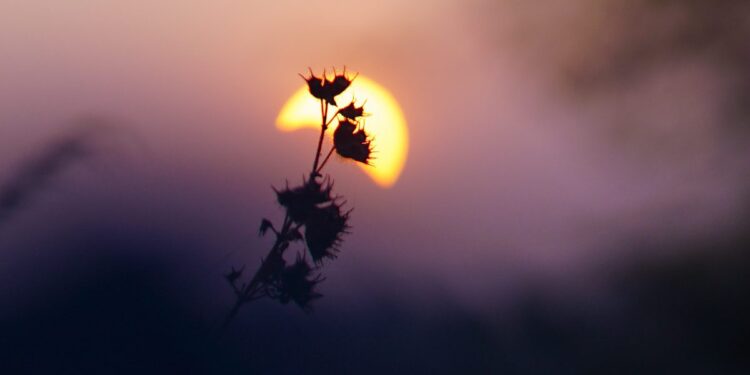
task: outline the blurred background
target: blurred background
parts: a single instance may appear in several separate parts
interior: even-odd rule
[[[12,373],[123,373],[144,372],[296,374],[333,373],[489,374],[670,373],[741,374],[750,370],[745,341],[750,333],[747,277],[750,207],[750,4],[740,0],[611,0],[347,2],[331,1],[73,1],[3,0],[0,4],[0,333],[0,357]],[[399,181],[389,190],[377,186],[353,164],[337,160],[328,170],[354,210],[341,255],[323,269],[326,278],[312,314],[268,300],[246,306],[222,340],[213,334],[234,298],[222,274],[243,262],[254,270],[272,240],[255,236],[261,218],[283,219],[271,187],[298,179],[310,166],[316,131],[278,132],[273,122],[286,99],[304,83],[296,73],[344,65],[388,87],[403,109],[410,131],[409,155]]]

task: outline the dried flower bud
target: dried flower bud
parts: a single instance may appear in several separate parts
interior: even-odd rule
[[[274,189],[277,195],[277,199],[280,204],[285,207],[290,218],[295,222],[299,224],[304,224],[311,212],[319,205],[331,201],[331,192],[332,186],[330,182],[319,183],[316,179],[307,179],[303,185],[292,189],[286,188],[281,191]]]
[[[363,163],[368,164],[372,153],[371,143],[364,129],[357,129],[358,124],[347,119],[339,122],[338,128],[334,131],[334,146],[338,154],[346,158],[349,158]]]
[[[294,229],[290,229],[285,239],[288,241],[292,242],[296,241],[300,241],[304,238],[298,228],[292,228]]]
[[[341,94],[350,86],[352,81],[356,78],[356,74],[352,79],[347,76],[345,67],[343,72],[339,74],[334,71],[334,75],[333,79],[329,80],[325,77],[325,70],[322,78],[315,76],[310,69],[310,77],[301,76],[307,82],[309,91],[315,98],[322,99],[331,105],[337,106],[335,99],[335,97]]]
[[[364,114],[363,109],[364,111],[364,106],[356,107],[353,100],[348,106],[339,109],[338,113],[348,119],[355,120],[355,122],[358,117],[362,117]]]
[[[349,212],[342,213],[340,205],[334,202],[329,205],[321,208],[317,208],[310,217],[305,227],[305,238],[307,246],[312,257],[315,262],[319,263],[325,258],[335,258],[338,251],[338,246],[342,240],[342,236],[349,228],[348,224]]]
[[[318,77],[313,74],[310,68],[310,77],[306,77],[300,74],[301,77],[307,82],[309,91],[313,96],[319,99],[326,99],[328,95],[326,94],[326,90],[323,85],[323,79]]]
[[[271,221],[265,218],[263,218],[259,229],[259,234],[260,236],[264,236],[268,230],[269,229],[270,229],[275,232],[277,232],[276,231]]]
[[[341,74],[337,74],[334,69],[334,76],[333,80],[326,79],[323,85],[324,89],[327,93],[332,98],[341,94],[350,86],[352,82],[356,77],[356,75],[351,78],[347,77],[346,68],[344,70]],[[330,104],[336,105],[335,100]]]
[[[313,276],[313,271],[309,264],[303,258],[298,256],[297,260],[291,266],[285,267],[282,273],[278,290],[279,294],[278,298],[281,303],[288,303],[290,300],[294,302],[305,311],[311,311],[310,303],[314,300],[323,296],[314,290],[315,286],[322,280],[320,276]]]
[[[231,270],[227,275],[226,273],[225,277],[228,281],[230,284],[234,284],[236,280],[240,278],[244,269],[244,266],[238,270],[235,270],[233,266]]]
[[[258,275],[258,279],[264,282],[272,282],[279,278],[286,264],[281,252],[272,252],[267,258],[262,260],[262,264]]]

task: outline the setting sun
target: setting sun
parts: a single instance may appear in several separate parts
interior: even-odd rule
[[[340,105],[345,106],[355,99],[358,105],[365,103],[365,112],[369,114],[363,121],[366,130],[373,137],[374,153],[374,158],[369,165],[357,163],[380,187],[391,187],[398,179],[405,163],[408,150],[408,132],[406,122],[400,107],[393,96],[385,88],[360,74],[352,83],[350,88],[343,94],[337,97],[337,101]],[[321,119],[319,101],[309,95],[307,86],[303,86],[286,101],[276,120],[277,128],[283,131],[291,131],[303,128],[319,128]],[[328,132],[329,136],[333,133],[331,128]],[[330,127],[335,128],[335,122]]]

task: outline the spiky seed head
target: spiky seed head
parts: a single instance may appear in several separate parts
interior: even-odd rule
[[[298,256],[296,261],[292,265],[285,267],[281,275],[278,290],[279,294],[278,298],[281,303],[295,302],[302,309],[309,312],[311,308],[310,302],[323,296],[315,291],[315,286],[322,280],[320,276],[313,275],[313,269],[303,257]]]
[[[244,269],[244,265],[243,267],[236,271],[234,267],[232,267],[230,272],[225,275],[225,277],[230,284],[235,284],[236,280],[240,278]]]
[[[267,258],[262,260],[262,264],[259,272],[258,279],[264,282],[271,284],[280,277],[286,265],[286,263],[282,256],[281,252],[272,252]]]
[[[321,184],[316,177],[307,180],[300,186],[290,189],[288,187],[282,190],[275,190],[277,195],[277,201],[286,209],[289,216],[295,223],[304,224],[313,209],[317,206],[332,201],[331,194],[332,184],[325,178]]]
[[[321,263],[323,259],[327,258],[331,259],[336,257],[336,253],[339,251],[338,247],[342,240],[342,236],[346,233],[348,227],[349,212],[342,212],[341,204],[334,202],[324,207],[317,208],[310,217],[305,227],[305,240],[312,259],[317,263]]]
[[[259,234],[260,236],[264,236],[268,230],[268,229],[272,229],[275,233],[275,231],[274,227],[271,221],[265,218],[263,218],[259,229]]]
[[[349,87],[356,76],[349,78],[346,73],[346,67],[343,72],[339,74],[334,70],[334,77],[329,80],[324,72],[322,77],[318,77],[313,74],[312,70],[310,70],[310,77],[300,76],[307,82],[309,91],[315,98],[322,99],[326,101],[329,105],[337,106],[335,99],[335,97],[341,94]]]
[[[325,99],[327,95],[323,85],[323,79],[319,77],[315,76],[311,69],[309,69],[310,75],[309,77],[305,77],[304,75],[300,74],[300,75],[307,83],[310,94],[319,99]]]
[[[334,146],[338,154],[345,158],[349,158],[368,165],[371,158],[372,150],[371,142],[367,134],[363,128],[358,129],[358,124],[347,119],[339,122],[338,126],[334,132]]]
[[[364,110],[363,106],[356,107],[353,100],[350,104],[345,107],[340,108],[338,112],[341,115],[351,120],[355,120],[359,117],[364,116]]]

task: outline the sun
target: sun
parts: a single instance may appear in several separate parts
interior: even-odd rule
[[[365,113],[370,114],[362,120],[367,131],[373,137],[374,157],[370,165],[357,163],[372,180],[380,186],[386,188],[393,186],[398,179],[402,171],[406,160],[408,149],[408,131],[406,121],[402,111],[396,100],[390,92],[372,80],[360,74],[343,94],[336,97],[336,102],[343,106],[347,105],[355,98],[357,106],[364,102]],[[309,95],[307,86],[303,85],[284,104],[276,120],[277,128],[283,131],[292,131],[302,128],[309,128],[320,129],[320,101]],[[329,127],[329,137],[333,133]],[[335,125],[330,126],[335,129]]]

